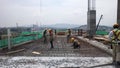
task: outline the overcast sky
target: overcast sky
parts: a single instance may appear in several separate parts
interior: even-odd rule
[[[0,0],[0,27],[5,27],[16,26],[16,24],[17,22],[19,26],[25,26],[33,24],[44,25],[55,24],[60,23],[64,23],[73,24],[82,25],[87,24],[87,13],[88,7],[87,9],[88,4],[88,0]],[[97,13],[96,18],[97,18],[96,22],[97,24],[101,14],[103,14],[103,19],[101,21],[100,25],[105,25],[110,26],[115,23],[116,23],[117,9],[117,0],[96,0],[96,11]]]

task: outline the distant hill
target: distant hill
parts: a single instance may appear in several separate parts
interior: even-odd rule
[[[47,25],[43,25],[40,27],[44,28],[48,27],[47,28],[60,29],[65,29],[69,28],[74,29],[80,29],[87,30],[87,25],[83,25],[79,26],[81,25],[70,24],[66,24],[62,23],[64,24],[59,24]],[[111,28],[113,27],[108,26],[100,25],[98,28],[98,30],[103,30],[108,32],[113,29]]]
[[[108,26],[100,25],[98,28],[98,30],[103,30],[108,32],[113,29],[112,27]],[[82,25],[80,26],[73,29],[80,29],[87,30],[87,25]]]
[[[54,28],[62,29],[73,28],[81,26],[79,25],[71,24],[67,24],[61,23],[63,24],[58,24],[46,25],[41,26],[43,27]]]

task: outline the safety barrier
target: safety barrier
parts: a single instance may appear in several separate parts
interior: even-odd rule
[[[13,38],[10,39],[11,43],[11,46],[15,46],[17,44],[24,43],[25,42],[34,40],[42,38],[43,34],[42,36],[42,32],[22,32],[20,36]],[[3,48],[8,47],[8,39],[2,39],[4,40],[0,40],[0,48]]]

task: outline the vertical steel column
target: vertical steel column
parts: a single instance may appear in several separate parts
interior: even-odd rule
[[[120,0],[118,0],[117,5],[117,22],[120,26]]]
[[[95,29],[96,31],[96,15],[95,4],[95,0],[88,0],[88,6],[87,19],[87,33],[90,38],[92,38],[96,33]]]
[[[10,40],[11,32],[10,34],[10,29],[7,30],[8,38],[8,49],[10,50],[11,49],[11,45],[9,44],[11,44]]]
[[[88,12],[90,9],[90,0],[88,0]]]

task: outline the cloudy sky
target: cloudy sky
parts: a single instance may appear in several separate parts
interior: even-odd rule
[[[60,23],[64,23],[73,24],[82,25],[87,24],[87,9],[88,0],[0,0],[0,27],[5,27],[16,26],[16,24],[17,22],[19,26],[25,26],[33,24],[43,25],[47,25]],[[117,0],[96,0],[96,11],[97,13],[96,18],[97,18],[96,22],[98,22],[99,19],[101,14],[103,14],[103,19],[102,19],[100,24],[103,25],[111,26],[112,24],[116,22],[117,10]]]

